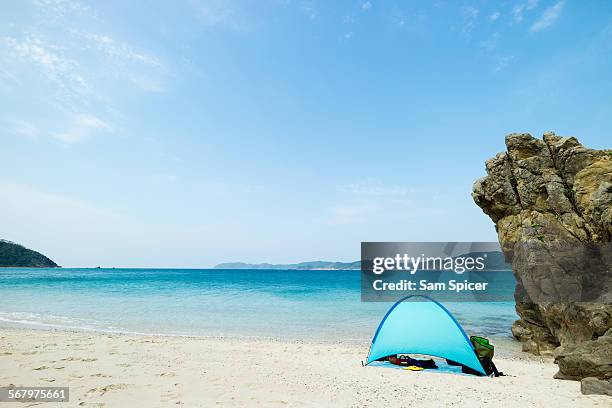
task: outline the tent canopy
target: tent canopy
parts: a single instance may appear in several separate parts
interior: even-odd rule
[[[382,320],[373,338],[366,364],[391,355],[402,354],[421,354],[444,358],[451,360],[473,369],[486,376],[485,372],[476,355],[469,339],[460,325],[445,307],[433,300],[423,296],[411,295],[400,300],[393,305]],[[421,297],[420,301],[409,301],[415,297]]]

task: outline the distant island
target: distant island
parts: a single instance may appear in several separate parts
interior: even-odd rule
[[[58,265],[50,259],[40,253],[10,241],[0,239],[0,267],[58,267]]]
[[[274,270],[361,270],[361,261],[347,262],[315,261],[304,262],[289,264],[281,264],[261,263],[255,264],[240,262],[236,262],[220,263],[213,268],[217,269],[251,269]],[[505,262],[504,253],[497,251],[492,251],[488,252],[473,252],[461,255],[459,257],[478,257],[483,256],[487,259],[486,264],[487,270],[512,270],[512,265]]]
[[[290,264],[275,264],[265,263],[253,264],[241,262],[237,262],[221,263],[215,266],[216,269],[269,269],[276,270],[360,270],[360,261],[350,262],[339,262],[317,261],[311,261],[309,262],[305,262]]]

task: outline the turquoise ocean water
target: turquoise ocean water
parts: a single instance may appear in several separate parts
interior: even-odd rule
[[[274,338],[297,340],[368,342],[391,303],[368,303],[360,301],[360,271],[336,271],[172,269],[0,269],[0,326],[72,329],[153,334]],[[513,302],[494,303],[463,303],[445,304],[468,333],[484,335],[499,339],[510,339],[510,327],[516,316]]]

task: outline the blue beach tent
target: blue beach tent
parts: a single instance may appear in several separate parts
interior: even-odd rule
[[[415,295],[411,295],[400,300],[393,305],[382,320],[373,338],[367,360],[366,365],[385,357],[398,354],[420,354],[443,358],[459,363],[485,375],[485,372],[475,353],[474,348],[463,329],[447,309],[439,303],[427,297]],[[410,298],[420,297],[419,301],[410,301]]]

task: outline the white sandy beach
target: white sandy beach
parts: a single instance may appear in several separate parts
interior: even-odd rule
[[[70,386],[70,402],[54,404],[58,406],[93,407],[164,407],[181,405],[188,407],[232,406],[392,406],[438,407],[442,406],[467,407],[573,407],[610,406],[612,398],[601,396],[582,396],[577,382],[553,380],[556,367],[551,361],[525,356],[495,359],[499,368],[513,377],[486,378],[431,372],[414,372],[376,367],[361,367],[361,361],[367,353],[367,343],[361,347],[350,345],[257,340],[174,337],[15,329],[0,329],[0,383],[4,386]]]

